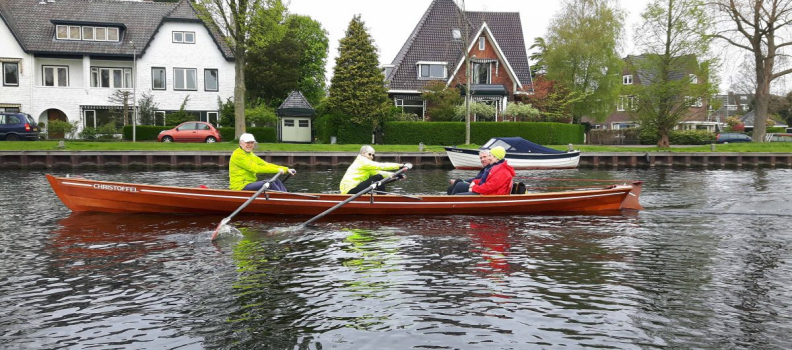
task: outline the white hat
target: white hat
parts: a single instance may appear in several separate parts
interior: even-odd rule
[[[239,137],[240,142],[254,142],[256,141],[254,136],[252,134],[248,133],[244,133]]]

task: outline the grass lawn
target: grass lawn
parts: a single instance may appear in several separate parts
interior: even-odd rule
[[[119,141],[115,142],[95,142],[65,141],[65,147],[61,150],[70,151],[222,151],[231,152],[237,147],[237,143],[216,143],[212,144],[194,143],[162,143],[150,141],[138,142]],[[336,144],[299,144],[277,143],[263,143],[258,145],[256,151],[313,152],[358,152],[361,145],[355,144],[340,145]],[[688,146],[674,146],[669,149],[662,149],[652,146],[613,146],[575,145],[574,148],[587,152],[712,152],[710,145]],[[744,143],[722,144],[715,145],[714,152],[792,152],[792,142],[773,142],[771,143]],[[0,146],[0,151],[33,150],[57,150],[58,141],[19,141],[13,142],[1,141]],[[418,145],[373,145],[378,152],[418,152]],[[423,151],[441,153],[445,152],[442,146],[425,146]],[[548,147],[561,150],[567,150],[567,145],[557,145]],[[480,145],[457,145],[466,148],[478,148]]]

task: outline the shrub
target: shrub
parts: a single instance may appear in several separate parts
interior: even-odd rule
[[[786,132],[786,128],[784,127],[769,127],[766,129],[766,133],[784,133]]]
[[[49,134],[63,134],[65,138],[74,138],[77,128],[78,121],[71,123],[67,121],[53,120],[49,122],[47,128]]]
[[[142,125],[138,125],[135,130],[135,137],[137,141],[156,141],[158,136],[161,131],[166,130],[172,129],[172,127],[166,126],[158,126]],[[124,140],[132,140],[132,125],[128,125],[124,126],[122,132]]]
[[[690,130],[680,131],[674,130],[669,133],[669,140],[670,144],[677,145],[699,145],[710,144],[715,142],[716,136],[714,133],[704,130]]]
[[[339,125],[338,129],[337,142],[340,144],[369,144],[372,140],[372,126],[352,123],[350,121]]]
[[[253,134],[257,142],[262,143],[277,143],[277,134],[275,128],[267,127],[248,127],[245,132]],[[224,142],[237,142],[235,136],[235,127],[223,127],[218,129],[221,137]]]
[[[332,136],[337,136],[338,132],[338,122],[339,118],[334,114],[326,114],[321,116],[316,119],[314,125],[316,129],[316,134],[318,141],[322,143],[329,144]]]

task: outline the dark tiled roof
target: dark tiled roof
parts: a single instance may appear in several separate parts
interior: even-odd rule
[[[389,88],[395,90],[420,90],[426,81],[417,79],[417,61],[433,61],[448,62],[448,71],[450,75],[464,56],[463,52],[473,38],[468,38],[466,43],[452,38],[452,29],[459,28],[465,33],[460,21],[460,8],[451,0],[434,0],[424,14],[392,63],[394,67],[389,78]],[[469,21],[464,24],[472,37],[480,28],[485,21],[521,83],[526,86],[531,82],[529,66],[520,20],[519,13],[493,12],[465,12]]]
[[[687,78],[690,72],[694,72],[698,64],[697,60],[695,55],[686,55],[675,57],[673,63],[678,67],[669,73],[670,80],[679,80],[683,78]],[[646,69],[642,69],[635,73],[638,75],[638,82],[642,85],[655,81],[657,73]],[[648,59],[648,53],[636,56],[628,56],[625,61],[634,66],[640,66],[642,62]]]
[[[28,52],[58,54],[82,54],[131,56],[133,48],[131,41],[135,41],[135,50],[137,54],[143,53],[162,22],[168,20],[183,20],[200,21],[188,1],[183,0],[178,3],[141,2],[100,0],[58,0],[41,4],[35,0],[0,0],[7,4],[6,8],[1,8],[3,18],[12,18],[15,24],[12,29],[21,41],[24,49]],[[55,40],[55,26],[51,21],[68,22],[122,24],[126,27],[122,34],[121,42],[102,42]],[[217,30],[209,29],[226,59],[233,59],[233,54]]]
[[[300,109],[314,109],[311,105],[300,91],[292,91],[282,104],[278,108],[278,110],[285,109],[299,108]]]

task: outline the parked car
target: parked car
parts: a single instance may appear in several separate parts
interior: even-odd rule
[[[30,115],[22,113],[0,112],[0,140],[12,141],[29,140],[37,140],[39,137],[39,129],[34,120]]]
[[[740,133],[719,133],[716,137],[716,143],[725,143],[746,142],[750,142],[753,140],[750,136]]]
[[[161,131],[158,137],[158,141],[163,142],[204,142],[208,143],[221,142],[221,136],[219,131],[213,126],[210,123],[197,121],[193,121],[183,123],[173,129]]]

